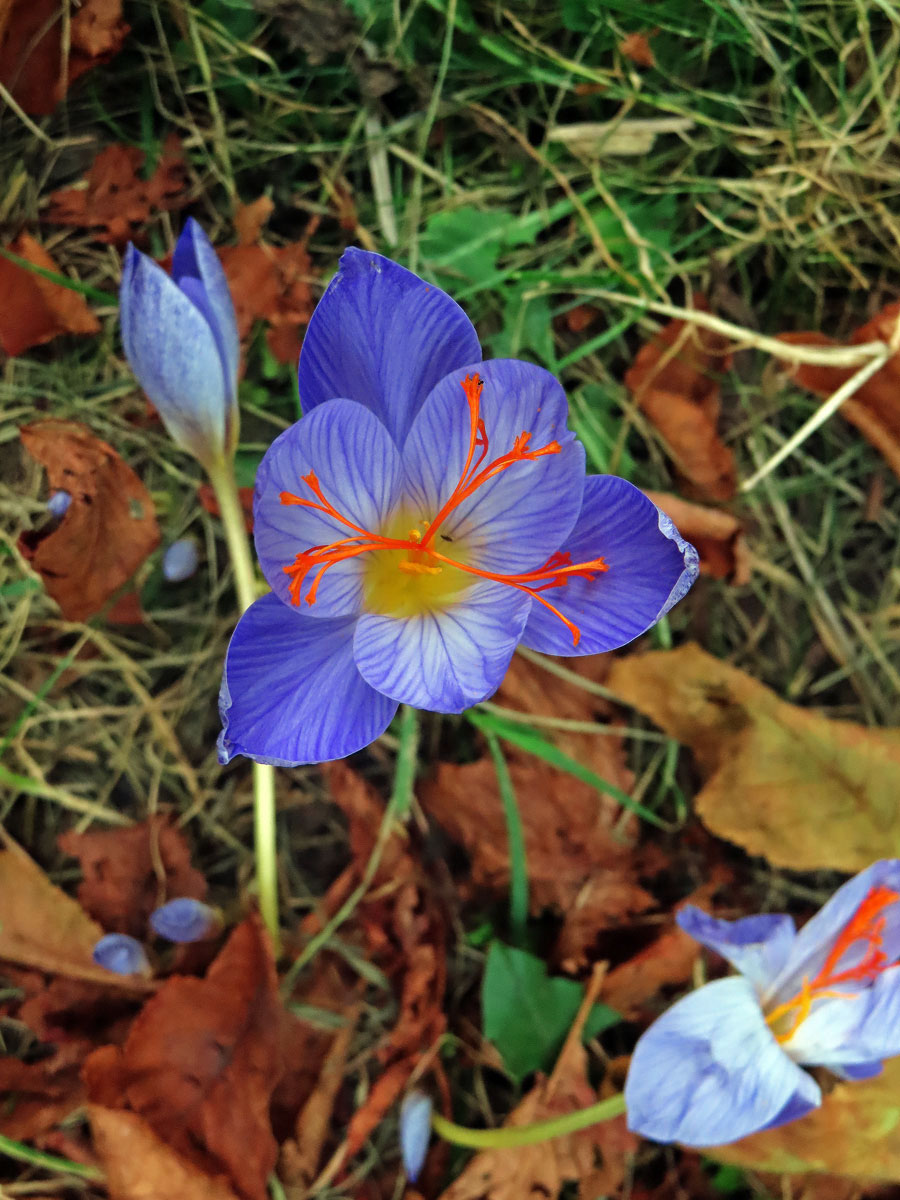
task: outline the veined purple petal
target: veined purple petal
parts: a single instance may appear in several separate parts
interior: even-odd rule
[[[799,931],[790,956],[779,974],[772,982],[763,1002],[770,1007],[788,1000],[798,993],[805,977],[812,981],[823,967],[837,939],[871,890],[881,886],[900,894],[900,859],[880,860],[845,883]],[[881,933],[882,948],[889,963],[900,957],[900,900],[885,907],[879,915],[884,918],[884,927]],[[850,945],[835,966],[835,971],[844,971],[858,964],[866,955],[870,945],[863,938]],[[867,984],[848,981],[841,984],[842,990],[849,991]]]
[[[120,316],[123,347],[134,374],[153,403],[173,441],[208,466],[221,459],[228,449],[230,428],[236,418],[234,401],[229,396],[217,341],[206,317],[157,264],[130,245],[125,257],[120,294]]]
[[[365,747],[385,730],[396,710],[396,702],[376,692],[361,676],[352,656],[354,619],[314,619],[282,603],[273,593],[256,601],[241,617],[228,649],[219,703],[223,727],[219,740],[219,758],[224,764],[238,754],[278,766],[290,766],[341,758]]]
[[[465,313],[446,293],[381,255],[350,247],[342,256],[337,272],[315,310],[305,336],[298,366],[299,393],[304,414],[335,397],[347,397],[367,407],[383,422],[398,445],[402,445],[416,412],[437,382],[450,371],[482,357],[477,335]]]
[[[710,983],[677,1002],[640,1037],[632,1058],[625,1089],[629,1129],[655,1140],[695,1146],[715,1146],[736,1140],[776,1122],[789,1106],[792,1117],[802,1115],[822,1103],[817,1083],[785,1054],[766,1025],[750,982],[737,976]]]
[[[783,1044],[783,1048],[795,1061],[834,1068],[842,1065],[869,1064],[900,1054],[900,967],[893,967],[878,975],[868,988],[838,996],[833,995],[814,1002],[811,1013],[798,1026],[792,1037]],[[843,990],[842,984],[831,992]]]
[[[291,603],[290,580],[283,568],[293,563],[298,553],[354,537],[354,529],[334,518],[309,508],[280,503],[281,491],[316,502],[316,495],[302,477],[314,472],[325,499],[359,529],[379,533],[398,498],[401,484],[400,455],[385,428],[364,406],[343,398],[319,407],[281,434],[268,450],[257,473],[254,507],[254,539],[262,570],[275,594],[286,603]],[[333,565],[323,574],[313,606],[302,599],[299,607],[304,614],[317,618],[355,616],[362,607],[362,575],[366,558],[365,554]],[[319,570],[312,568],[300,588],[300,596],[306,598]]]
[[[876,1077],[882,1073],[884,1066],[883,1061],[848,1064],[838,1064],[826,1063],[820,1064],[830,1070],[841,1078],[853,1082],[862,1081]]]
[[[359,671],[372,687],[397,701],[434,711],[457,713],[491,695],[501,682],[523,629],[532,600],[527,595],[501,584],[477,581],[464,597],[446,609],[404,619],[365,613],[358,621],[354,641],[354,654]]]
[[[693,905],[685,905],[676,914],[676,922],[692,937],[720,955],[752,982],[758,994],[763,994],[788,959],[796,934],[795,926],[791,917],[785,914],[766,914],[750,916],[732,922],[716,918]]]
[[[606,475],[586,478],[583,507],[572,532],[560,550],[568,553],[573,564],[603,558],[608,569],[588,579],[571,576],[566,585],[548,590],[545,597],[581,630],[581,639],[574,647],[570,631],[544,607],[535,604],[522,643],[539,652],[558,655],[593,654],[611,650],[630,642],[656,623],[689,588],[698,574],[698,553],[680,537],[672,524],[641,491],[623,479]]]
[[[584,485],[584,450],[566,426],[567,401],[559,382],[543,368],[513,360],[495,360],[466,366],[445,377],[431,392],[414,422],[402,450],[407,492],[424,519],[431,522],[450,498],[465,466],[470,442],[470,410],[462,384],[464,377],[477,375],[484,381],[479,410],[490,443],[481,468],[511,451],[517,437],[525,431],[531,434],[527,447],[533,451],[556,441],[561,451],[529,461],[518,462],[492,477],[451,511],[442,524],[434,547],[452,556],[454,545],[462,545],[471,564],[496,573],[516,573],[541,567],[569,535],[581,507]]]
[[[234,305],[222,265],[206,234],[194,218],[189,217],[175,247],[172,262],[172,276],[178,286],[192,301],[208,321],[221,356],[226,390],[230,400],[235,402],[240,355],[240,345]]]

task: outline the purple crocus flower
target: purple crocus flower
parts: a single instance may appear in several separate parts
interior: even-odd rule
[[[584,477],[585,450],[566,426],[566,396],[554,376],[532,364],[511,360],[482,361],[476,332],[461,308],[444,292],[377,254],[350,249],[311,319],[298,366],[303,418],[273,442],[257,474],[254,514],[256,551],[272,592],[253,604],[238,623],[228,651],[221,697],[220,761],[239,754],[280,766],[344,757],[382,734],[400,703],[452,714],[488,698],[498,688],[518,643],[551,654],[594,654],[622,645],[650,628],[687,590],[697,574],[697,554],[641,491],[616,476]]]
[[[845,1080],[861,1080],[880,1073],[883,1058],[900,1054],[900,946],[900,859],[879,861],[842,886],[798,934],[789,915],[761,914],[729,923],[688,905],[677,914],[678,923],[693,937],[728,960],[741,973],[707,984],[676,1003],[643,1034],[635,1048],[625,1089],[629,1128],[654,1140],[696,1146],[716,1146],[797,1119],[820,1105],[822,1097],[817,1081],[797,1064],[824,1066]]]
[[[194,455],[207,469],[231,458],[238,441],[237,377],[240,349],[234,308],[223,269],[213,247],[197,222],[189,218],[173,253],[171,278],[151,259],[129,245],[124,262],[120,294],[120,315],[123,347],[134,374],[156,408],[170,436],[183,449]]]

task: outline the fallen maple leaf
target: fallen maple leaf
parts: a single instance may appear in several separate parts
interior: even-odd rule
[[[750,560],[741,522],[732,514],[724,510],[690,502],[672,494],[647,491],[647,495],[674,523],[684,538],[693,544],[699,553],[701,573],[717,578],[727,579],[736,586],[742,586],[749,582],[751,571]]]
[[[839,408],[840,413],[862,433],[882,454],[896,475],[900,478],[900,351],[898,351]],[[855,369],[806,364],[785,364],[791,376],[798,384],[823,397],[830,396],[851,377]],[[900,301],[888,305],[850,336],[849,344],[854,345],[879,340],[890,343],[896,340],[900,309]],[[780,340],[791,344],[818,346],[840,344],[822,334],[797,332],[780,335]]]
[[[308,322],[314,307],[312,288],[313,270],[304,240],[281,248],[264,243],[219,248],[219,253],[234,301],[239,332],[242,340],[248,336],[255,320],[262,319],[268,323],[267,343],[272,354],[282,363],[295,363],[299,355],[300,331]]]
[[[704,1152],[722,1161],[754,1169],[781,1173],[824,1172],[861,1179],[896,1181],[900,1176],[900,1059],[894,1058],[885,1062],[883,1073],[872,1079],[852,1083],[836,1082],[823,1098],[822,1106],[805,1117],[778,1128],[751,1136],[731,1145]]]
[[[503,745],[524,831],[532,913],[551,909],[564,918],[553,958],[575,965],[582,963],[600,932],[654,906],[654,898],[636,881],[640,863],[633,849],[638,826],[628,817],[623,824],[620,804],[593,787],[515,747]],[[510,874],[507,832],[493,762],[485,758],[466,764],[442,763],[417,792],[424,809],[471,855],[470,878],[473,886],[503,893],[508,889]],[[609,721],[613,709],[607,702],[516,655],[495,699],[520,712],[591,722],[600,717]],[[570,757],[626,793],[633,785],[621,737],[551,730],[546,734]],[[588,660],[565,660],[568,668],[584,675],[588,683],[604,678],[609,665],[607,655]]]
[[[626,36],[618,47],[619,53],[638,66],[648,68],[655,67],[656,63],[655,57],[650,46],[647,35],[639,32],[635,32]]]
[[[213,516],[220,517],[221,513],[215,491],[209,483],[201,483],[197,489],[197,497],[204,510]],[[250,534],[253,530],[253,509],[254,489],[251,485],[238,488],[239,501],[244,517],[245,526]]]
[[[734,496],[736,488],[736,470],[733,453],[720,441],[717,429],[720,405],[718,377],[730,368],[732,358],[730,344],[724,337],[682,320],[674,320],[664,327],[655,338],[641,347],[633,364],[626,373],[625,382],[639,407],[658,430],[688,486],[700,499],[727,500]],[[701,295],[694,295],[694,306],[700,311],[708,311],[709,305]]]
[[[258,917],[246,919],[233,933],[203,979],[174,977],[165,982],[135,1020],[123,1047],[106,1046],[93,1053],[85,1063],[84,1076],[91,1100],[107,1108],[131,1110],[146,1122],[155,1136],[192,1165],[213,1178],[225,1174],[244,1200],[268,1200],[266,1181],[278,1157],[268,1106],[284,1070],[283,1039],[286,1015],[280,999],[271,945]]]
[[[106,1174],[106,1186],[110,1200],[181,1200],[237,1200],[236,1194],[222,1177],[213,1178],[174,1150],[154,1133],[149,1124],[133,1113],[92,1104],[88,1109],[95,1149]]]
[[[130,28],[122,21],[122,0],[85,0],[72,11],[68,23],[64,22],[59,0],[4,0],[0,5],[0,80],[26,112],[36,115],[49,115],[71,85],[82,75],[93,67],[110,59],[119,51]]]
[[[58,603],[66,620],[81,621],[99,611],[110,597],[131,578],[138,567],[159,544],[160,536],[151,496],[134,472],[108,444],[95,437],[87,428],[75,422],[50,420],[21,427],[22,444],[45,468],[51,490],[65,490],[73,497],[67,512],[52,532],[23,533],[18,543],[21,551],[41,577],[50,596]]]
[[[207,889],[204,876],[191,866],[189,849],[181,831],[163,816],[156,816],[133,827],[82,833],[70,831],[58,836],[57,843],[63,852],[79,859],[84,877],[78,888],[78,899],[83,908],[108,931],[126,933],[141,939],[147,936],[149,914],[166,900],[179,897],[205,898]]]
[[[46,220],[54,223],[92,229],[97,240],[121,246],[136,235],[153,213],[180,208],[187,200],[185,175],[186,170],[180,141],[176,134],[170,134],[165,141],[156,167],[149,179],[143,179],[140,173],[147,155],[137,147],[110,145],[98,153],[85,178],[84,186],[57,190],[51,194]]]
[[[100,331],[100,324],[79,293],[44,278],[0,255],[0,345],[7,354],[15,356],[32,347],[43,344],[62,334],[94,334]],[[23,233],[7,248],[13,253],[39,267],[59,273],[58,265],[35,239]]]
[[[695,799],[696,812],[712,832],[779,866],[796,870],[828,869],[855,872],[882,858],[900,853],[900,812],[896,803],[900,772],[900,729],[869,729],[855,723],[833,720],[784,702],[763,684],[691,644],[682,648],[617,659],[610,673],[609,687],[694,751],[705,784]]]

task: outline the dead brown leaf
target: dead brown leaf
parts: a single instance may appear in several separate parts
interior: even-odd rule
[[[314,276],[305,240],[282,247],[261,243],[220,248],[219,253],[234,300],[239,332],[242,340],[248,336],[256,319],[264,320],[268,323],[267,343],[274,356],[282,363],[296,362],[300,345],[300,331],[308,322],[314,307],[312,284]]]
[[[268,1107],[284,1069],[283,1037],[287,1018],[279,996],[271,945],[258,917],[250,917],[237,927],[203,979],[176,977],[167,980],[135,1020],[123,1047],[106,1046],[88,1057],[83,1074],[91,1100],[107,1108],[130,1110],[145,1121],[154,1135],[194,1167],[214,1178],[225,1174],[243,1200],[267,1200],[266,1180],[275,1165],[277,1150]]]
[[[62,334],[94,334],[100,331],[100,324],[79,293],[44,278],[0,256],[0,346],[8,355],[15,356],[32,347],[43,344]],[[59,273],[58,265],[35,239],[23,232],[7,249],[38,267]]]
[[[207,483],[201,483],[197,489],[197,497],[204,510],[213,516],[220,517],[221,513],[214,489]],[[253,530],[253,509],[254,489],[251,485],[238,488],[239,500],[244,516],[245,526],[250,534]]]
[[[736,488],[736,470],[733,453],[721,442],[717,429],[720,406],[720,376],[730,368],[732,357],[730,343],[723,337],[682,320],[674,320],[664,327],[655,338],[641,347],[633,364],[626,373],[625,382],[639,407],[658,430],[690,492],[704,500],[728,500],[734,496]],[[694,294],[694,306],[700,311],[708,311],[709,305],[702,296]]]
[[[845,401],[839,411],[850,422],[880,451],[896,475],[900,478],[900,351],[888,359],[884,366],[862,385],[850,400]],[[839,368],[808,364],[786,364],[788,371],[797,383],[820,396],[828,397],[850,378],[856,368]],[[849,345],[856,345],[875,340],[891,343],[896,337],[897,323],[900,318],[900,300],[886,306],[875,317],[851,334]],[[819,333],[796,332],[780,335],[781,340],[791,344],[819,346],[840,344]]]
[[[635,32],[626,36],[618,47],[619,53],[637,66],[648,68],[655,67],[656,63],[655,57],[650,46],[647,34]]]
[[[623,817],[619,804],[590,786],[512,746],[504,746],[524,830],[532,912],[551,909],[565,919],[553,957],[575,965],[585,962],[588,950],[600,932],[654,906],[653,898],[638,882],[639,860],[635,855],[636,823]],[[509,884],[509,857],[505,821],[492,760],[486,758],[467,764],[442,763],[418,792],[423,807],[471,856],[470,880],[473,887],[504,892]],[[604,700],[558,678],[520,657],[515,657],[495,700],[516,711],[588,722],[611,719],[611,706]],[[618,736],[542,729],[563,751],[626,793],[634,782],[625,762],[624,745]],[[606,655],[587,660],[566,660],[567,667],[599,683],[609,669]]]
[[[233,223],[238,237],[238,246],[250,246],[258,241],[263,227],[267,222],[275,207],[274,203],[267,195],[262,195],[256,200],[247,204],[240,204],[236,207],[233,219]]]
[[[120,49],[130,28],[122,21],[122,0],[85,0],[72,11],[68,27],[64,27],[62,8],[57,0],[6,0],[5,5],[0,4],[0,79],[24,110],[33,115],[49,115],[72,84],[91,68],[112,58]]]
[[[728,511],[686,501],[672,494],[647,491],[647,495],[675,524],[682,536],[692,543],[699,552],[701,573],[717,578],[727,579],[736,586],[742,586],[749,582],[751,572],[750,559],[741,522]]]
[[[719,1160],[754,1169],[782,1173],[823,1172],[857,1179],[896,1182],[900,1175],[900,1058],[887,1060],[882,1074],[874,1079],[851,1083],[838,1082],[823,1099],[822,1106],[808,1115],[785,1126],[751,1136],[731,1145],[704,1152]]]
[[[178,897],[206,898],[205,877],[191,866],[189,848],[180,830],[165,816],[156,816],[133,827],[86,833],[70,831],[59,836],[58,845],[63,852],[79,859],[84,877],[78,889],[78,899],[84,909],[108,931],[126,933],[139,939],[146,937],[150,912],[167,900]]]
[[[54,223],[92,229],[97,240],[121,246],[139,234],[146,221],[155,213],[179,208],[187,202],[186,171],[180,140],[172,133],[166,140],[153,174],[147,180],[140,176],[146,155],[139,148],[112,144],[98,153],[86,176],[83,186],[58,190],[52,193],[46,219]]]
[[[136,1114],[92,1104],[88,1109],[95,1148],[106,1175],[106,1184],[110,1200],[189,1200],[237,1200],[237,1196],[223,1177],[211,1177],[157,1136],[149,1124]]]
[[[855,872],[882,857],[900,853],[900,812],[897,805],[897,781],[900,776],[900,729],[878,730],[828,718],[784,702],[758,681],[691,644],[681,648],[618,659],[610,672],[609,686],[662,727],[668,734],[691,747],[705,782],[695,801],[697,813],[712,832],[779,866],[796,870],[828,869]]]
[[[82,621],[99,611],[113,594],[127,582],[161,540],[151,496],[135,473],[108,444],[95,437],[86,427],[75,422],[50,420],[21,427],[22,442],[29,453],[45,467],[51,489],[63,489],[73,496],[67,513],[51,532],[24,533],[20,538],[20,550],[42,577],[47,590],[68,620]]]

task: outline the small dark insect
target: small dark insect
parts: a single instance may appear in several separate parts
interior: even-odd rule
[[[440,534],[441,539],[447,542],[452,542],[455,540],[451,536],[444,534]]]

